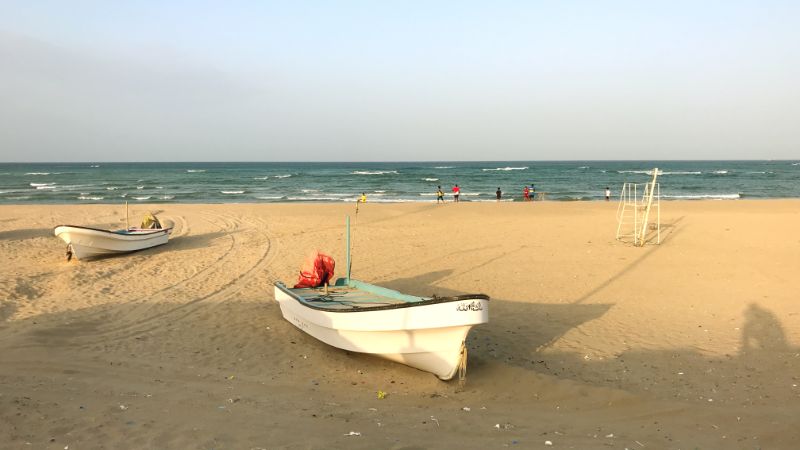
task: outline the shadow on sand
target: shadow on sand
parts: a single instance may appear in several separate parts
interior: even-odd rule
[[[4,231],[0,232],[0,240],[22,240],[43,237],[50,237],[54,236],[53,232],[53,228],[34,228],[32,229],[19,229]]]
[[[499,365],[511,366],[599,387],[607,387],[642,393],[664,399],[741,404],[795,401],[792,395],[770,400],[768,392],[799,385],[796,375],[800,369],[800,349],[792,347],[787,340],[779,319],[770,311],[753,302],[745,312],[740,351],[715,358],[693,348],[680,348],[665,350],[627,350],[608,357],[600,357],[584,353],[557,351],[547,348],[571,330],[603,316],[614,304],[582,304],[588,295],[576,300],[566,300],[560,304],[549,304],[492,299],[490,303],[490,322],[472,329],[467,340],[470,356],[468,378],[476,379],[487,375]],[[434,286],[436,281],[448,276],[451,270],[423,274],[417,277],[392,280],[381,285],[417,295],[462,295],[468,293]],[[620,348],[624,348],[625,335],[598,337],[610,342],[618,339]],[[687,322],[687,328],[698,327],[693,323]],[[602,289],[608,282],[592,291]]]

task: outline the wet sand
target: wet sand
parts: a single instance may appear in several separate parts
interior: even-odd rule
[[[90,261],[65,261],[63,243],[52,235],[53,226],[64,223],[114,228],[125,224],[124,207],[104,205],[0,206],[0,355],[0,447],[32,449],[157,448],[243,449],[270,448],[585,448],[649,449],[740,448],[791,449],[800,441],[800,248],[800,200],[662,202],[662,244],[639,248],[616,240],[615,202],[445,204],[365,204],[355,218],[353,204],[130,205],[132,218],[149,209],[177,225],[168,245],[132,254]],[[344,214],[353,216],[353,277],[417,295],[490,294],[490,322],[470,332],[468,372],[465,386],[392,362],[331,348],[304,334],[283,319],[272,295],[275,280],[292,282],[307,255],[317,249],[330,253],[344,270]]]

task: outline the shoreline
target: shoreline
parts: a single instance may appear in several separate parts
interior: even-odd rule
[[[236,205],[240,204],[255,205],[311,205],[332,204],[337,205],[358,203],[358,195],[352,199],[336,201],[305,200],[283,201],[262,201],[194,202],[150,202],[137,200],[133,202],[127,201],[131,205],[158,205],[162,206],[171,205]],[[678,202],[701,202],[708,201],[712,202],[761,201],[783,201],[800,200],[800,197],[760,197],[743,195],[737,198],[729,198],[727,193],[717,196],[712,195],[692,196],[676,196],[666,198],[662,196],[661,201],[669,203]],[[125,204],[124,199],[119,202],[104,202],[100,201],[76,203],[60,202],[0,203],[0,206],[50,206],[54,205],[65,206],[117,205]],[[531,201],[531,203],[620,203],[618,198],[607,201],[602,198],[592,199],[548,199]],[[435,204],[437,200],[378,200],[368,198],[367,204]],[[496,199],[487,199],[485,200],[462,200],[456,203],[498,203]],[[503,198],[499,203],[530,203],[518,198]],[[455,203],[451,197],[446,199],[446,203]]]

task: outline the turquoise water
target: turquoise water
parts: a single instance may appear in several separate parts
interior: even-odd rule
[[[304,163],[98,163],[0,164],[0,204],[109,203],[133,202],[154,203],[331,202],[355,201],[362,191],[367,194],[369,202],[410,202],[435,201],[435,192],[439,184],[448,195],[454,183],[462,188],[462,201],[494,201],[496,188],[501,188],[504,200],[521,201],[523,186],[534,184],[537,192],[547,192],[547,200],[600,200],[607,185],[616,195],[624,182],[644,183],[651,179],[650,171],[657,166],[661,172],[659,179],[663,199],[683,199],[800,198],[800,161],[575,161],[561,162],[503,161],[498,162]]]

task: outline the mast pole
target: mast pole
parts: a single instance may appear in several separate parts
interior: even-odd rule
[[[128,203],[128,201],[125,202],[126,216],[126,230],[130,228],[129,223]]]
[[[351,257],[350,250],[351,252],[350,243],[350,217],[346,215],[346,279],[349,284],[351,273]]]

